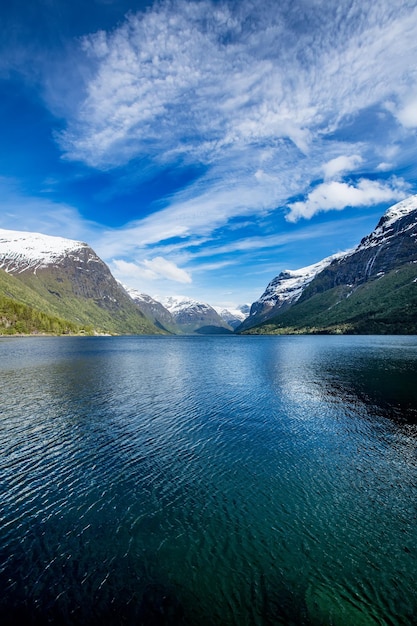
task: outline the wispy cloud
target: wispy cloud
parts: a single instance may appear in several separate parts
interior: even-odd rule
[[[6,215],[25,216],[25,228],[87,239],[117,273],[145,283],[171,281],[193,286],[205,269],[224,269],[242,255],[304,241],[300,222],[323,212],[341,211],[346,207],[369,207],[399,199],[411,190],[400,176],[407,176],[405,166],[395,178],[406,152],[408,167],[415,153],[417,85],[417,7],[414,2],[393,3],[389,0],[314,0],[157,0],[141,12],[128,14],[114,29],[84,36],[58,58],[38,59],[36,80],[43,85],[42,94],[51,112],[61,120],[65,130],[54,135],[68,168],[94,178],[97,170],[112,183],[92,193],[95,215],[103,226],[83,220],[71,202],[56,204],[47,199],[28,198],[20,191],[4,197],[1,225],[11,227]],[[157,188],[158,171],[179,172],[178,183],[165,192],[164,183],[148,200],[141,195],[145,178]],[[128,195],[125,224],[116,228],[106,217]],[[252,229],[249,224],[266,224],[269,230]],[[376,126],[382,132],[367,132]],[[7,67],[17,66],[13,58]],[[137,206],[133,199],[136,185]]]
[[[116,230],[109,230],[102,235],[97,245],[106,250],[106,254],[115,256],[125,254],[139,247],[144,249],[149,246],[175,238],[183,238],[184,242],[191,237],[191,244],[200,238],[206,241],[211,233],[234,217],[253,214],[255,210],[259,215],[268,210],[268,205],[265,201],[266,193],[274,194],[274,188],[267,189],[255,180],[246,183],[230,179],[226,179],[213,187],[206,181],[191,187],[171,200],[168,206],[140,220],[131,222],[123,228]]]
[[[83,39],[83,48],[95,70],[86,87],[87,94],[62,139],[69,158],[76,158],[98,167],[121,164],[138,154],[150,152],[162,159],[181,153],[210,162],[226,149],[270,142],[275,145],[282,138],[290,140],[305,153],[320,133],[336,127],[343,117],[390,98],[407,107],[411,81],[414,87],[417,78],[408,71],[415,57],[417,26],[417,8],[395,7],[385,0],[373,3],[341,2],[334,8],[323,2],[299,7],[300,16],[285,2],[223,2],[174,0],[159,3],[146,13],[129,15],[125,23],[111,33],[101,31]]]
[[[29,231],[46,233],[51,235],[62,236],[78,240],[90,241],[96,237],[100,228],[98,224],[83,218],[77,208],[63,202],[54,202],[48,198],[29,195],[23,191],[17,181],[4,177],[0,177],[0,193],[1,201],[0,224],[1,228],[16,230],[22,229]]]
[[[111,32],[101,31],[83,39],[82,45],[92,77],[85,85],[85,98],[68,122],[68,129],[59,137],[67,157],[98,168],[119,167],[135,157],[146,155],[160,164],[181,161],[206,164],[209,174],[189,191],[190,200],[176,199],[156,217],[132,224],[131,233],[148,240],[208,232],[235,216],[284,207],[289,197],[309,192],[310,183],[320,172],[331,179],[375,158],[375,146],[355,143],[355,136],[341,149],[328,137],[362,110],[377,105],[390,110],[400,123],[409,128],[415,121],[413,103],[409,99],[410,90],[417,89],[417,76],[411,71],[417,51],[417,7],[395,6],[386,0],[373,3],[353,2],[303,4],[298,10],[288,2],[225,2],[173,0],[160,2],[144,13],[129,15],[123,24]],[[353,207],[379,197],[389,199],[398,197],[395,185],[368,182],[367,190],[347,184],[324,186],[312,192],[299,216],[310,214],[315,201],[325,200],[322,210],[331,210],[326,198],[339,192],[334,208],[340,209],[347,194],[354,197]],[[227,194],[223,177],[225,171],[231,184]],[[293,207],[290,220],[296,215]]]

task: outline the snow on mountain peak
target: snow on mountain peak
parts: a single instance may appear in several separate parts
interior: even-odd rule
[[[184,296],[170,296],[161,300],[162,304],[173,314],[175,314],[190,308],[197,308],[201,309],[204,308],[208,309],[212,308],[208,304],[199,302],[191,298]]]
[[[213,306],[214,310],[226,321],[230,321],[230,320],[234,319],[242,321],[248,316],[249,309],[249,305],[241,305],[241,307],[233,308],[228,308],[217,306]]]
[[[346,252],[332,255],[314,264],[295,270],[286,270],[282,272],[269,283],[265,291],[257,302],[266,305],[275,306],[278,302],[283,303],[287,301],[293,302],[297,300],[306,286],[312,281],[314,277],[326,267],[334,260],[344,256]],[[257,312],[256,307],[253,307],[252,315]]]
[[[9,271],[22,272],[33,267],[35,273],[37,268],[47,266],[55,263],[64,256],[75,252],[80,249],[89,247],[85,243],[64,238],[35,233],[0,229],[0,268]]]
[[[120,283],[125,290],[132,299],[136,301],[140,301],[150,303],[148,302],[154,301],[152,297],[147,294],[143,293],[138,290],[134,288],[132,288],[124,284]]]
[[[397,235],[401,231],[405,231],[408,229],[413,228],[417,219],[417,195],[413,195],[398,203],[390,207],[381,218],[377,226],[368,236],[364,237],[355,251],[359,251],[381,245],[388,242],[393,235]],[[406,225],[400,225],[399,221],[415,212],[414,223],[410,223],[410,220],[406,220]]]
[[[383,216],[384,225],[390,224],[416,210],[417,210],[417,194],[411,196],[400,202],[392,206],[387,210]]]

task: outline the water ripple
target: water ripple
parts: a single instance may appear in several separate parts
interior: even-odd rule
[[[32,624],[159,624],[264,626],[276,624],[412,625],[417,609],[415,594],[417,529],[415,499],[417,468],[412,396],[395,379],[417,373],[417,342],[409,338],[385,339],[380,348],[369,338],[208,338],[178,338],[76,338],[30,341],[30,351],[25,340],[0,343],[2,396],[0,423],[1,536],[0,541],[0,609],[7,625],[20,620]],[[371,371],[386,389],[388,380],[381,373],[389,365],[390,389],[380,390]]]

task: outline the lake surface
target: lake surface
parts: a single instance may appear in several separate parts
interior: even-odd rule
[[[417,337],[229,337],[3,338],[0,342],[0,613],[3,624],[134,625],[252,626],[270,625],[403,626],[417,624]]]

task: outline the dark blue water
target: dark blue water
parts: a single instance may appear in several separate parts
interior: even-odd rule
[[[0,614],[2,623],[90,625],[157,625],[240,626],[290,624],[352,626],[417,624],[417,533],[417,337],[227,337],[13,338],[0,340]]]

